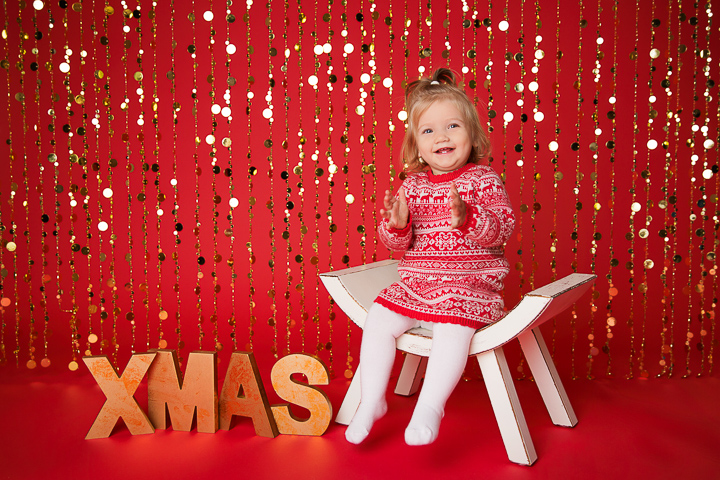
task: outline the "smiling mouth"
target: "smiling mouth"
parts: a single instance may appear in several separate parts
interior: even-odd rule
[[[441,154],[445,154],[450,153],[455,150],[453,149],[455,148],[444,147],[446,148],[442,148],[435,151],[435,153]]]

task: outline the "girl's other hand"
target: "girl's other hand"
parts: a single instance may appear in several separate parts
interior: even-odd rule
[[[387,227],[403,230],[407,226],[409,215],[409,210],[407,205],[407,201],[405,195],[404,190],[401,186],[399,190],[398,198],[395,198],[389,189],[385,191],[384,202],[384,209],[380,210],[380,215],[388,221]]]
[[[455,184],[452,182],[448,201],[448,205],[451,210],[451,229],[456,229],[465,223],[466,219],[467,204],[462,200]]]

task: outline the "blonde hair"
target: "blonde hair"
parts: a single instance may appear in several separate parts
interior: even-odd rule
[[[473,146],[467,163],[481,163],[490,153],[490,141],[480,122],[477,110],[462,88],[458,86],[455,73],[451,70],[446,68],[440,68],[431,75],[412,82],[406,87],[405,98],[406,110],[408,114],[408,126],[402,148],[402,157],[408,171],[417,172],[425,169],[425,164],[420,161],[416,137],[419,118],[434,102],[446,100],[452,102],[463,116]]]

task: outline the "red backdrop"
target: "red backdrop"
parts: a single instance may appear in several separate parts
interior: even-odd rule
[[[492,166],[503,175],[520,223],[505,250],[513,266],[504,295],[509,308],[527,291],[574,271],[597,273],[594,292],[546,328],[561,369],[573,376],[653,376],[710,374],[716,336],[718,220],[718,63],[711,58],[719,46],[710,7],[690,2],[537,1],[478,3],[452,1],[372,3],[249,2],[228,6],[222,2],[57,3],[4,4],[2,95],[8,105],[0,127],[4,135],[0,181],[2,289],[0,360],[6,368],[73,368],[83,354],[109,354],[123,366],[130,353],[164,345],[181,351],[218,348],[222,360],[234,349],[253,350],[264,362],[291,351],[318,354],[337,375],[349,375],[356,365],[360,334],[330,302],[317,273],[389,257],[374,235],[378,194],[400,185],[403,82],[443,65],[457,70],[487,124],[493,144]],[[515,353],[520,377],[523,360]]]

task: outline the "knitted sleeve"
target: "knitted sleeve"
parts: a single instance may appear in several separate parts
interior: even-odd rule
[[[404,251],[409,247],[412,241],[412,227],[410,219],[408,219],[408,223],[405,228],[401,229],[391,228],[388,229],[388,221],[384,217],[378,227],[378,235],[383,244],[388,248],[394,251]]]
[[[459,227],[470,239],[488,247],[503,245],[509,238],[515,226],[515,217],[506,191],[500,178],[494,170],[488,168],[478,174],[473,180],[473,197],[469,203],[465,223]]]

